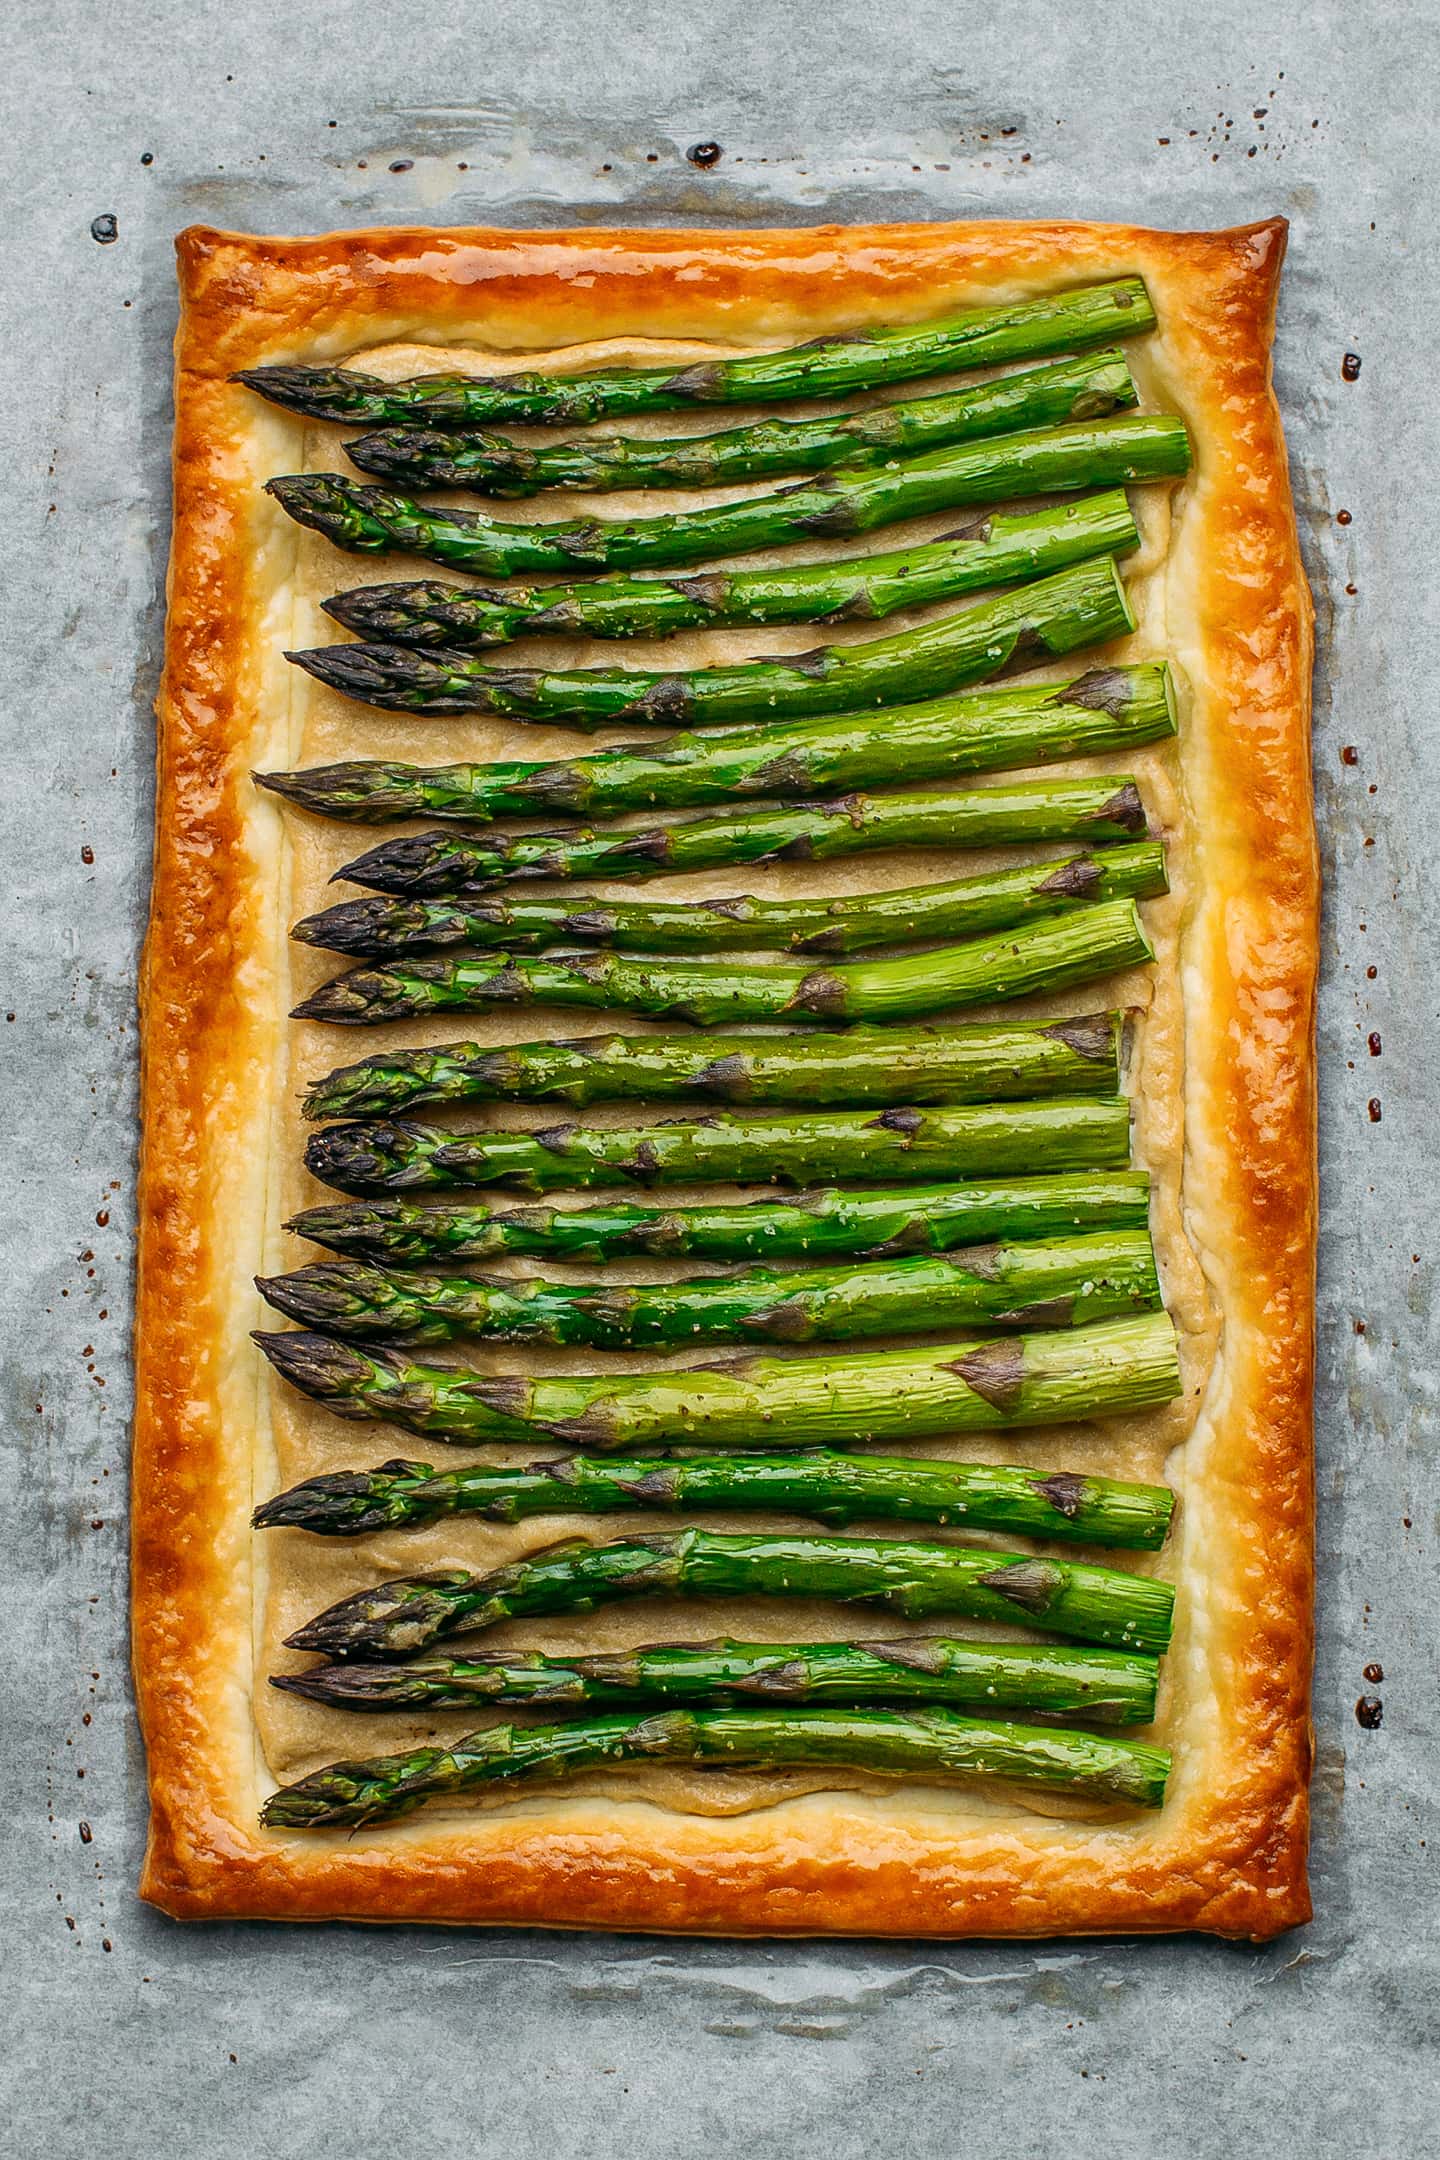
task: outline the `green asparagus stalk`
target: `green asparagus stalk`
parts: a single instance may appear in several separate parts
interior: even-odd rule
[[[332,1707],[356,1711],[465,1708],[484,1703],[514,1703],[542,1709],[615,1708],[668,1702],[704,1707],[755,1700],[775,1704],[875,1703],[875,1698],[982,1708],[989,1713],[1020,1708],[1047,1716],[1078,1716],[1095,1725],[1147,1724],[1154,1718],[1159,1666],[1144,1654],[1049,1644],[982,1642],[918,1636],[883,1642],[744,1643],[724,1639],[695,1644],[653,1644],[615,1653],[562,1657],[527,1651],[418,1660],[405,1664],[336,1663],[271,1677],[271,1685]]]
[[[1156,318],[1142,279],[1132,277],[1037,298],[960,311],[935,322],[852,330],[779,351],[718,358],[684,366],[614,367],[573,375],[519,371],[496,376],[434,375],[393,383],[354,370],[325,366],[268,366],[242,372],[235,378],[283,407],[323,420],[370,425],[425,423],[463,428],[498,423],[586,424],[601,418],[705,406],[828,397],[949,372],[1080,350],[1153,330]]]
[[[535,1440],[538,1435],[600,1453],[641,1453],[668,1446],[761,1449],[857,1444],[1130,1413],[1170,1400],[1180,1389],[1174,1328],[1163,1312],[1067,1330],[955,1342],[935,1347],[775,1359],[746,1356],[695,1368],[567,1376],[501,1375],[414,1363],[399,1352],[366,1349],[308,1332],[255,1335],[281,1377],[343,1418],[387,1422],[458,1445]]]
[[[364,1261],[316,1263],[286,1276],[256,1280],[267,1302],[303,1326],[349,1338],[409,1345],[449,1341],[459,1336],[600,1348],[677,1347],[707,1336],[767,1342],[797,1342],[925,1333],[966,1326],[1070,1326],[1160,1306],[1154,1255],[1146,1233],[1106,1231],[1062,1241],[981,1247],[943,1256],[910,1256],[795,1273],[755,1270],[733,1277],[638,1285],[580,1284],[387,1272]]]
[[[301,1325],[348,1338],[402,1344],[442,1343],[458,1336],[599,1348],[680,1347],[706,1336],[778,1343],[937,1332],[967,1326],[1070,1326],[1159,1306],[1160,1294],[1151,1242],[1143,1231],[1102,1231],[1061,1241],[990,1245],[941,1256],[910,1256],[796,1272],[753,1270],[736,1276],[645,1284],[585,1284],[387,1272],[370,1262],[317,1262],[284,1276],[256,1279],[265,1301]]]
[[[797,953],[854,953],[878,947],[980,936],[1105,900],[1152,897],[1168,890],[1162,844],[1143,842],[1102,852],[1050,859],[941,884],[830,900],[761,900],[749,896],[679,903],[589,900],[582,908],[566,897],[490,897],[463,904],[374,896],[337,905],[295,925],[291,936],[304,943],[361,957],[402,956],[460,946],[527,951],[553,946],[602,945],[613,949],[656,953],[763,949]]]
[[[511,1618],[591,1610],[627,1597],[659,1593],[684,1596],[796,1595],[878,1605],[913,1619],[949,1614],[1040,1629],[1052,1634],[1128,1651],[1163,1653],[1170,1637],[1174,1592],[1165,1582],[1076,1562],[907,1539],[818,1536],[800,1533],[717,1533],[690,1528],[594,1545],[583,1539],[566,1539],[486,1576],[457,1571],[390,1579],[339,1601],[287,1638],[287,1646],[331,1656],[402,1660],[454,1634],[478,1632]]]
[[[798,621],[879,620],[902,610],[1039,577],[1095,555],[1128,553],[1140,538],[1123,488],[1033,511],[983,515],[943,541],[861,557],[702,572],[686,577],[633,577],[624,573],[580,582],[490,587],[452,586],[430,581],[366,586],[340,593],[321,603],[331,617],[365,640],[423,648],[486,649],[529,635],[582,634],[598,638],[663,637],[683,630]]]
[[[1156,1550],[1164,1543],[1175,1499],[1167,1487],[1123,1483],[1061,1471],[1042,1475],[1029,1469],[817,1453],[794,1456],[667,1458],[596,1462],[577,1456],[519,1467],[474,1466],[442,1473],[425,1464],[394,1460],[373,1471],[346,1471],[312,1478],[264,1503],[252,1517],[255,1528],[291,1527],[326,1536],[350,1536],[415,1527],[463,1513],[511,1523],[538,1515],[719,1508],[800,1514],[839,1528],[858,1519],[894,1519],[1127,1549]]]
[[[512,576],[531,572],[660,567],[734,555],[813,539],[850,537],[891,524],[981,503],[1181,476],[1190,466],[1190,445],[1184,422],[1174,415],[1129,415],[964,443],[874,469],[823,475],[776,493],[645,518],[509,524],[466,509],[430,508],[413,498],[329,474],[281,475],[265,485],[289,516],[350,552],[410,554],[479,575]]]
[[[1009,931],[890,959],[864,960],[833,968],[722,957],[633,957],[607,951],[408,961],[354,970],[323,985],[294,1009],[294,1016],[358,1026],[438,1011],[531,1003],[625,1011],[712,1027],[735,1022],[788,1020],[821,1025],[850,1020],[902,1020],[1084,983],[1154,958],[1133,900],[1078,906],[1070,916],[1046,915]]]
[[[630,1127],[563,1125],[542,1129],[457,1133],[406,1119],[328,1126],[308,1139],[304,1158],[311,1175],[343,1192],[409,1192],[507,1184],[529,1192],[659,1183],[805,1184],[817,1180],[916,1182],[1125,1167],[1129,1150],[1129,1106],[1124,1096],[945,1107],[757,1114],[720,1113]]]
[[[727,1262],[855,1256],[876,1259],[918,1252],[940,1252],[986,1240],[1053,1237],[1105,1228],[1133,1229],[1145,1226],[1148,1210],[1148,1180],[1142,1172],[1122,1171],[978,1180],[966,1184],[844,1191],[831,1188],[742,1202],[715,1201],[669,1209],[620,1200],[575,1207],[536,1206],[498,1212],[484,1205],[446,1204],[431,1206],[396,1200],[334,1204],[302,1211],[285,1227],[328,1249],[393,1265],[484,1260],[503,1253],[592,1265],[617,1257],[686,1258]]]
[[[1108,556],[1083,562],[940,619],[877,640],[819,647],[807,653],[683,671],[500,668],[462,653],[431,653],[397,645],[340,644],[286,653],[287,658],[327,685],[373,706],[433,717],[476,712],[588,731],[621,724],[712,726],[855,710],[947,693],[1018,663],[1041,662],[1130,634],[1136,624],[1114,558]]]
[[[1175,733],[1175,712],[1169,669],[1161,663],[1092,671],[1066,684],[1010,684],[930,704],[892,708],[883,713],[737,726],[717,733],[677,735],[563,761],[420,766],[394,761],[358,761],[256,777],[259,783],[314,814],[373,824],[416,816],[464,819],[469,825],[507,816],[601,816],[630,809],[681,808],[751,796],[786,797],[874,782],[919,781],[1134,748]],[[637,835],[597,835],[600,846],[626,847]],[[554,842],[543,834],[513,844],[534,851]],[[1048,804],[1050,783],[1039,782],[1033,801]],[[882,815],[892,798],[882,798],[872,809]]]
[[[638,880],[720,867],[749,866],[777,861],[824,861],[882,849],[974,847],[1063,838],[1099,842],[1137,838],[1148,831],[1144,806],[1133,778],[1104,776],[1026,781],[961,793],[849,794],[828,801],[737,806],[712,816],[664,822],[639,830],[584,830],[503,836],[433,831],[391,839],[344,866],[334,879],[415,897],[472,896],[495,884],[538,879],[561,881],[582,878]]]
[[[479,432],[449,433],[431,427],[391,428],[346,443],[347,456],[358,468],[402,487],[462,489],[499,498],[524,499],[550,489],[602,492],[633,488],[704,488],[803,472],[872,466],[904,454],[993,435],[1100,417],[1137,404],[1137,390],[1122,352],[1111,349],[965,386],[923,399],[801,420],[768,418],[720,434],[659,439],[588,435],[575,440],[536,445]]]
[[[386,1052],[332,1071],[310,1085],[302,1106],[307,1119],[375,1117],[437,1102],[558,1101],[577,1108],[604,1101],[638,1101],[696,1096],[743,1105],[955,1104],[1065,1095],[1110,1095],[1119,1090],[1122,1014],[1113,1011],[1054,1021],[957,1025],[943,1031],[855,1028],[834,1039],[783,1033],[697,1038],[692,1034],[615,1035],[488,1047],[466,1042]]]
[[[948,1710],[755,1709],[748,1708],[619,1714],[553,1726],[488,1728],[446,1748],[424,1747],[405,1754],[333,1764],[269,1795],[260,1814],[266,1827],[290,1829],[361,1827],[405,1815],[432,1799],[450,1800],[507,1781],[539,1777],[550,1784],[588,1770],[632,1761],[775,1769],[824,1765],[923,1780],[995,1777],[1111,1803],[1153,1807],[1163,1805],[1171,1758],[1166,1752],[1112,1736],[962,1717]]]

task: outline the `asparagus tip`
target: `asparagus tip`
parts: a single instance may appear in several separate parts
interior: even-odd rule
[[[327,1127],[307,1138],[304,1164],[313,1176],[342,1190],[384,1181],[409,1157],[417,1140],[423,1143],[431,1130],[405,1120],[377,1120],[366,1123],[343,1123]]]
[[[325,1704],[333,1702],[332,1692],[323,1684],[311,1679],[308,1673],[272,1674],[268,1676],[269,1685],[278,1690],[291,1693]]]
[[[323,1205],[303,1210],[283,1221],[282,1228],[292,1234],[324,1243],[324,1236],[320,1234],[345,1224],[351,1218],[353,1203],[344,1203],[337,1205]],[[396,1204],[383,1202],[368,1203],[362,1212],[380,1219],[393,1215]]]
[[[291,800],[304,803],[305,791],[302,784],[303,775],[286,772],[266,772],[251,770],[252,781],[259,787]]]
[[[322,1479],[294,1487],[273,1496],[252,1510],[251,1527],[255,1529],[278,1527],[307,1527],[315,1514],[315,1486],[323,1487],[326,1481]]]
[[[298,1270],[292,1275],[275,1277],[254,1276],[255,1286],[264,1301],[277,1311],[306,1327],[320,1327],[345,1317],[347,1301],[326,1286],[324,1263],[315,1268]]]
[[[352,1386],[368,1377],[371,1365],[384,1362],[385,1354],[379,1350],[363,1356],[329,1337],[309,1331],[277,1332],[253,1330],[252,1339],[280,1375],[308,1395],[343,1406]]]
[[[453,844],[449,835],[432,830],[387,839],[336,870],[330,882],[347,882],[399,894],[425,891],[429,874],[446,862]],[[478,873],[464,880],[469,887],[496,882]]]
[[[357,970],[350,975],[343,975],[323,984],[291,1010],[290,1018],[312,1019],[344,1024],[361,1024],[378,1016],[376,1010],[360,987],[355,986],[355,977],[367,971]]]
[[[229,377],[229,381],[241,384],[274,401],[288,403],[313,390],[317,376],[321,371],[310,365],[275,363],[237,371]]]
[[[352,1710],[384,1709],[403,1706],[412,1692],[402,1668],[380,1664],[336,1661],[315,1666],[300,1672],[268,1675],[270,1684],[280,1690],[327,1706]],[[415,1690],[415,1699],[423,1701],[423,1692]]]
[[[298,666],[319,681],[342,690],[348,688],[357,671],[352,668],[348,669],[333,656],[362,648],[335,647],[283,651],[283,658],[288,662]]]
[[[326,685],[361,701],[405,707],[412,688],[428,691],[424,709],[432,713],[451,712],[457,709],[452,699],[440,696],[434,686],[438,667],[428,656],[398,645],[383,643],[353,643],[286,651],[283,657]]]
[[[329,907],[294,924],[290,934],[294,940],[341,953],[364,957],[383,949],[387,938],[395,945],[425,924],[424,913],[402,901],[379,895],[369,895]]]

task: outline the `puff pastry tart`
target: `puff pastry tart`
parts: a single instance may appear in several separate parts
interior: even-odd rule
[[[175,484],[152,919],[144,972],[144,1126],[134,1498],[135,1650],[153,1812],[142,1894],[173,1915],[533,1924],[708,1933],[1012,1936],[1191,1929],[1263,1939],[1306,1918],[1317,878],[1307,759],[1311,623],[1268,364],[1284,225],[1210,233],[999,223],[716,233],[384,230],[299,239],[181,234]]]

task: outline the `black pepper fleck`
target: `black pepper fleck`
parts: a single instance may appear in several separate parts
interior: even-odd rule
[[[1341,377],[1347,384],[1357,380],[1361,371],[1361,357],[1356,353],[1347,351],[1343,356],[1341,368]]]
[[[117,217],[112,213],[104,213],[93,219],[90,226],[91,237],[98,243],[104,245],[112,244],[118,240],[119,234]]]
[[[722,146],[718,142],[711,140],[692,145],[685,154],[689,162],[701,169],[710,169],[719,162],[723,154]]]
[[[399,159],[391,163],[388,169],[393,174],[399,174],[407,172],[413,169],[413,160],[407,159]]]

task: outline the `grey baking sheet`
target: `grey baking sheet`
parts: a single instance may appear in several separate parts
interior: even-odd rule
[[[1437,171],[1428,137],[1439,89],[1434,8],[1213,0],[1204,10],[835,0],[429,6],[155,0],[141,7],[12,0],[6,27],[0,461],[7,887],[0,1052],[10,1145],[0,1235],[4,1400],[0,1615],[7,1671],[0,1781],[4,1978],[0,2152],[36,2156],[436,2155],[755,2156],[1184,2156],[1435,2151],[1440,1987],[1436,1918],[1435,1458],[1437,665]],[[1214,226],[1279,211],[1294,223],[1277,361],[1320,630],[1316,770],[1328,891],[1320,1055],[1326,1217],[1320,1298],[1321,1601],[1313,1927],[1261,1950],[1195,1941],[1007,1945],[745,1944],[347,1928],[177,1927],[135,1903],[144,1773],[127,1694],[123,1509],[135,1129],[134,971],[147,882],[151,730],[166,543],[171,234],[196,219],[273,232],[372,222],[759,222],[1057,214]],[[1361,1695],[1384,1701],[1378,1730],[1356,1721]],[[710,140],[724,153],[706,170],[684,152]]]

